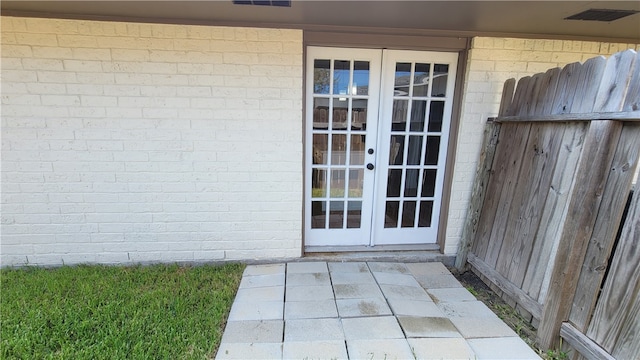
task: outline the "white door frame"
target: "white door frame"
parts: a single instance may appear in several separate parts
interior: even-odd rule
[[[321,130],[314,130],[313,118],[314,108],[314,81],[314,59],[331,59],[332,69],[334,60],[368,61],[370,70],[368,95],[364,96],[351,94],[334,94],[318,95],[319,98],[346,99],[366,99],[368,103],[366,119],[366,132],[365,149],[375,148],[377,143],[377,130],[381,64],[380,50],[364,49],[354,49],[319,47],[308,47],[306,63],[306,87],[305,170],[305,246],[368,246],[370,242],[370,233],[374,200],[372,196],[362,197],[361,220],[360,228],[318,229],[312,227],[313,201],[311,183],[313,168],[313,133],[325,133]],[[365,153],[364,162],[359,168],[364,169],[364,177],[363,194],[372,194],[374,190],[374,172],[364,168],[367,163],[375,163],[375,154]],[[323,204],[331,204],[330,192],[324,199]],[[319,166],[323,169],[331,170],[331,166]],[[330,173],[326,172],[327,183],[330,179]],[[328,86],[333,88],[333,78]],[[324,210],[329,211],[329,205]]]
[[[438,52],[320,47],[308,47],[306,60],[305,169],[304,203],[305,207],[305,247],[371,246],[411,244],[436,244],[443,190],[444,178],[449,137],[458,54]],[[366,127],[366,149],[375,149],[373,154],[366,153],[363,165],[371,163],[375,166],[375,171],[364,169],[364,182],[362,199],[361,226],[357,229],[344,228],[336,229],[327,228],[323,229],[312,228],[312,200],[324,200],[327,222],[330,208],[331,195],[327,192],[324,199],[312,198],[311,178],[313,169],[331,169],[331,165],[313,165],[314,134],[330,133],[317,128],[312,122],[314,111],[314,98],[330,98],[332,94],[326,95],[314,96],[314,59],[339,60],[362,60],[370,62],[370,73]],[[432,77],[434,64],[448,64],[448,72],[445,96],[434,98],[439,101],[444,100],[444,112],[441,131],[434,133],[423,133],[423,135],[439,136],[440,140],[437,164],[437,173],[435,181],[435,197],[428,199],[434,201],[430,227],[406,227],[384,228],[387,194],[386,195],[391,128],[391,116],[393,109],[396,62],[423,62],[430,63]],[[363,98],[350,94],[345,94],[345,98]],[[422,150],[424,154],[427,141],[422,141]],[[326,181],[330,182],[330,172],[326,171]],[[421,180],[424,167],[419,171]],[[345,227],[347,214],[345,210]],[[329,140],[328,149],[332,145]],[[405,200],[400,196],[399,201]]]
[[[442,201],[447,152],[452,116],[458,54],[454,53],[403,50],[383,50],[383,71],[380,100],[380,123],[377,149],[380,156],[377,166],[376,179],[376,188],[374,198],[374,218],[373,222],[371,246],[381,245],[418,244],[435,244],[437,240],[440,212]],[[445,96],[439,97],[426,96],[420,98],[438,101],[444,101],[444,111],[441,131],[425,133],[440,137],[437,165],[428,167],[437,169],[435,183],[435,196],[433,196],[433,208],[430,227],[402,228],[386,228],[382,225],[385,221],[387,180],[389,167],[388,158],[382,158],[390,152],[391,119],[394,99],[401,99],[394,96],[395,72],[395,66],[397,62],[426,62],[431,64],[430,70],[432,75],[434,70],[434,64],[448,64],[448,70]],[[427,141],[423,141],[422,146],[424,156]],[[422,181],[423,171],[421,170],[418,178]],[[401,193],[400,199],[404,199]],[[419,166],[420,169],[427,167]]]

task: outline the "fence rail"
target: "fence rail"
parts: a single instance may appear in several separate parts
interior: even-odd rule
[[[462,268],[466,261],[494,288],[503,293],[538,324],[538,340],[541,346],[549,348],[556,344],[561,335],[578,351],[591,358],[640,358],[640,235],[640,195],[634,200],[616,247],[616,240],[640,152],[640,56],[631,49],[608,58],[596,57],[582,64],[577,63],[520,79],[516,87],[513,78],[505,83],[499,117],[487,124],[484,143],[457,265]]]

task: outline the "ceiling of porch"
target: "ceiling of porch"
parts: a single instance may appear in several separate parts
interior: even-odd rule
[[[292,0],[290,7],[261,6],[257,5],[236,5],[230,0],[210,0],[202,1],[1,1],[2,15],[20,15],[96,19],[114,19],[136,21],[230,25],[272,26],[321,30],[326,27],[348,27],[365,31],[383,28],[387,31],[408,34],[440,33],[444,34],[563,38],[635,41],[640,40],[640,13],[609,22],[574,20],[564,20],[569,16],[590,9],[640,10],[640,1],[377,1],[328,1]]]

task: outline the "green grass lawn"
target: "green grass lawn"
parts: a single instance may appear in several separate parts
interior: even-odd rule
[[[221,337],[226,319],[240,281],[244,265],[228,264],[223,266],[182,267],[175,265],[163,265],[128,267],[82,266],[51,269],[30,268],[26,269],[5,269],[0,272],[1,359],[14,359],[201,359],[214,357]]]

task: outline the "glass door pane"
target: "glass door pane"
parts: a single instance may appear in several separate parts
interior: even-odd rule
[[[445,148],[448,138],[453,90],[450,80],[456,77],[451,72],[458,58],[453,54],[385,50],[383,69],[384,82],[388,88],[381,90],[382,109],[379,133],[381,145],[377,183],[380,187],[377,192],[375,221],[379,229],[374,231],[373,245],[386,244],[411,244],[435,242],[444,173]]]
[[[373,171],[366,168],[368,163],[374,162],[376,154],[371,154],[366,150],[375,147],[377,111],[379,100],[381,54],[380,50],[317,48],[309,47],[308,52],[308,80],[311,84],[307,92],[307,103],[313,108],[307,114],[307,125],[311,119],[311,126],[307,126],[307,139],[313,140],[307,146],[311,153],[307,157],[308,176],[307,185],[311,191],[310,198],[307,202],[307,222],[306,245],[368,245],[370,240],[372,203],[373,199]]]

